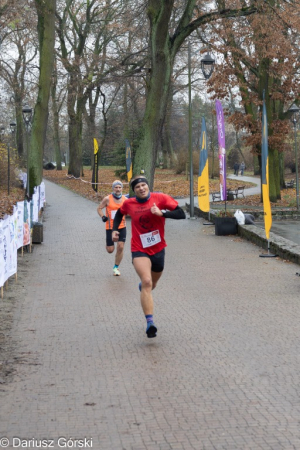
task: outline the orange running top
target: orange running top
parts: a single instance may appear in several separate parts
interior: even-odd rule
[[[108,205],[106,207],[106,216],[108,217],[108,221],[106,221],[106,229],[112,230],[113,226],[113,222],[115,215],[117,211],[123,204],[126,199],[127,198],[123,195],[122,195],[120,203],[117,203],[116,200],[112,194],[111,194],[107,197],[109,197]],[[126,227],[125,216],[124,216],[121,223],[119,227],[119,229]]]

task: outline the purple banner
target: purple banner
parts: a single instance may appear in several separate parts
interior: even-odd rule
[[[225,137],[225,128],[223,111],[221,103],[219,100],[216,100],[216,112],[218,132],[218,154],[219,160],[220,192],[222,201],[226,200],[227,195],[226,194],[226,160]]]

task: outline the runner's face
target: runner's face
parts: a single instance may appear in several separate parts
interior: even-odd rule
[[[137,197],[142,199],[147,197],[149,193],[149,186],[144,182],[140,182],[135,186],[134,191]]]
[[[122,193],[122,189],[121,185],[117,185],[113,188],[113,192],[117,195],[121,194]]]

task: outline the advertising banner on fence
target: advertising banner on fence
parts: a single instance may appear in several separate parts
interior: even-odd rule
[[[269,194],[269,170],[268,147],[268,130],[267,115],[265,101],[265,92],[263,95],[263,101],[262,124],[262,189],[263,201],[264,215],[264,219],[266,238],[269,239],[269,235],[272,224],[272,217],[270,201]]]
[[[17,249],[21,248],[23,245],[23,228],[24,222],[23,224],[24,212],[24,203],[23,201],[17,203]]]
[[[198,204],[200,209],[205,212],[209,212],[210,208],[209,199],[209,178],[208,163],[207,142],[206,135],[207,137],[206,130],[206,125],[204,117],[202,118],[201,137],[201,143],[199,163],[198,189]]]
[[[9,277],[13,275],[17,272],[17,249],[23,246],[30,245],[31,228],[34,217],[37,222],[39,215],[40,205],[44,205],[45,199],[45,186],[43,182],[39,187],[34,189],[34,194],[31,201],[26,201],[18,202],[14,207],[13,214],[9,216],[5,219],[0,221],[0,287],[2,287]]]
[[[16,235],[17,219],[17,215],[16,208],[15,206],[13,215],[9,216],[8,220],[9,222],[9,233],[8,238],[9,236],[8,247],[8,277],[10,277],[16,273],[17,271],[17,248]]]
[[[219,165],[220,187],[221,200],[223,201],[227,199],[226,190],[226,160],[225,137],[225,127],[224,116],[222,106],[220,101],[216,99],[216,114],[218,134],[218,144],[219,152],[218,150]]]
[[[32,210],[33,214],[32,221],[34,222],[38,222],[39,216],[39,192],[38,188],[34,188],[34,193],[32,197]]]
[[[0,221],[0,287],[2,287],[3,286],[5,282],[4,279],[5,266],[4,253],[4,231],[3,229],[4,221]]]
[[[24,202],[24,214],[23,223],[24,221],[23,230],[23,246],[30,245],[30,226],[31,218],[30,220],[31,215],[31,211],[30,202],[29,203],[26,199]]]
[[[9,219],[7,218],[2,221],[1,222],[2,228],[0,238],[0,255],[1,263],[0,261],[1,277],[1,281],[0,285],[3,286],[9,276],[8,273],[8,253],[9,231]]]
[[[40,208],[44,207],[46,201],[45,190],[45,184],[43,181],[40,186]]]

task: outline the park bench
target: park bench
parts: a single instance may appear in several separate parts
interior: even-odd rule
[[[285,181],[285,186],[286,190],[288,188],[294,188],[294,179],[291,180],[286,182]]]
[[[227,189],[227,199],[230,200],[234,200],[234,198],[239,198],[237,197],[242,196],[244,199],[244,192],[245,186],[240,186],[236,188],[231,188]]]
[[[237,187],[234,191],[236,192],[234,194],[237,199],[239,195],[243,197],[244,199],[245,195],[244,197],[244,192],[245,186],[241,186]]]
[[[236,194],[236,190],[234,189],[228,188],[227,191],[227,199],[228,201],[233,200],[234,200],[234,198]]]
[[[227,189],[227,200],[233,200],[234,198],[238,198],[239,195],[243,197],[244,199],[244,192],[245,186],[240,186],[234,189]],[[213,202],[216,201],[221,201],[221,196],[220,192],[213,192],[211,193]]]
[[[221,201],[221,196],[220,192],[213,192],[211,193],[213,202],[216,201]]]

